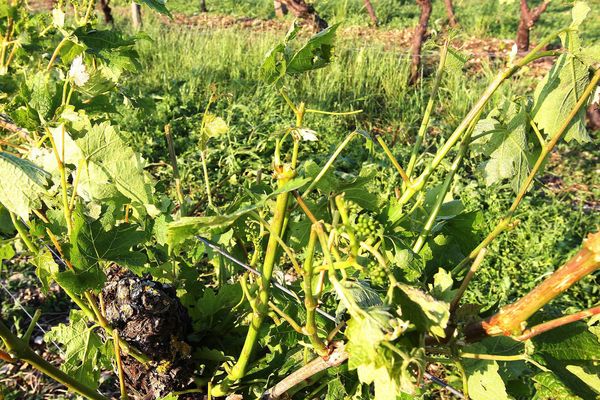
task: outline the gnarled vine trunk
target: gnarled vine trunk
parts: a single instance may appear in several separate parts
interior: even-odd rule
[[[285,4],[288,10],[293,13],[297,17],[307,21],[317,30],[322,30],[327,28],[328,26],[327,22],[318,15],[312,4],[308,4],[303,0],[281,0],[281,3]]]
[[[454,27],[457,26],[457,22],[455,14],[452,0],[444,0],[444,2],[450,26]]]
[[[411,51],[412,61],[409,81],[410,85],[416,83],[418,79],[421,61],[421,53],[422,45],[425,39],[427,30],[428,23],[430,18],[432,9],[431,0],[417,0],[417,4],[421,7],[421,12],[418,24],[414,32],[412,42]]]
[[[376,15],[375,10],[370,0],[364,0],[365,7],[368,13],[372,23],[375,26],[377,26],[378,22],[377,16]]]
[[[283,1],[279,0],[275,0],[273,1],[274,5],[275,15],[277,18],[281,18],[285,16],[288,12],[286,4]]]
[[[114,25],[114,19],[112,15],[112,10],[110,6],[110,0],[100,0],[100,7],[102,11],[104,18],[105,23],[109,24]]]
[[[520,19],[517,31],[516,44],[519,52],[527,52],[529,49],[530,35],[530,31],[535,24],[539,19],[541,15],[547,8],[550,2],[546,1],[533,9],[530,9],[527,3],[527,0],[520,0]]]
[[[208,10],[206,4],[206,0],[201,0],[200,3],[200,11],[203,12],[208,12]]]

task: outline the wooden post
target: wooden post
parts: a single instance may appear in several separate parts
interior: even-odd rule
[[[132,1],[131,6],[131,14],[133,27],[137,30],[139,30],[142,26],[143,25],[141,13],[141,6],[134,1]]]
[[[103,13],[105,23],[109,24],[114,25],[114,20],[112,15],[112,11],[110,5],[110,0],[100,0],[100,7]]]
[[[275,0],[273,1],[274,5],[275,15],[277,18],[281,18],[285,16],[288,12],[286,4],[283,1],[279,0]]]
[[[286,5],[288,10],[290,11],[297,17],[310,22],[316,30],[322,30],[327,28],[328,26],[327,22],[318,15],[315,10],[312,4],[308,4],[303,0],[282,0],[280,1]]]
[[[200,3],[200,11],[204,13],[208,12],[208,10],[206,4],[206,0],[201,0]]]

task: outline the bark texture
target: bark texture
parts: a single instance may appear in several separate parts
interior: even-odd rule
[[[275,15],[277,18],[281,18],[285,16],[288,12],[287,7],[283,0],[275,0],[273,1],[274,5]]]
[[[378,21],[375,10],[370,0],[364,0],[365,7],[368,13],[370,18],[373,25],[373,26],[377,26],[378,25]]]
[[[513,303],[501,308],[499,312],[485,321],[474,324],[466,328],[465,333],[468,340],[476,340],[486,336],[497,336],[502,335],[519,337],[523,332],[524,324],[532,315],[559,295],[586,276],[600,268],[600,233],[588,234],[583,244],[583,248],[568,261],[522,298]]]
[[[450,26],[455,27],[457,26],[457,22],[455,14],[452,0],[444,0],[444,2]]]
[[[112,15],[112,10],[110,6],[110,0],[100,0],[100,7],[103,14],[105,23],[109,24],[114,25],[114,19]]]
[[[307,3],[303,0],[281,0],[281,3],[285,4],[288,10],[297,17],[310,23],[315,29],[319,31],[327,28],[328,26],[327,22],[318,15],[316,11],[312,5]]]
[[[549,2],[545,1],[533,9],[530,9],[527,3],[527,0],[520,0],[520,19],[517,31],[516,43],[519,52],[526,52],[529,50],[530,38],[530,31],[538,20],[543,12],[547,9]]]
[[[432,10],[431,0],[417,0],[417,4],[421,7],[421,12],[418,24],[414,32],[412,42],[411,51],[412,61],[409,82],[410,84],[414,84],[418,81],[421,62],[421,52],[423,43],[425,39],[428,25]]]

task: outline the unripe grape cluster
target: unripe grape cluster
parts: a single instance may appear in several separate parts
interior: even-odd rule
[[[372,285],[382,287],[386,284],[387,273],[382,265],[375,261],[370,261],[367,266],[367,268],[369,279]]]
[[[383,230],[381,224],[370,215],[366,213],[360,213],[357,218],[354,226],[354,230],[358,237],[362,240],[374,239],[381,236]]]

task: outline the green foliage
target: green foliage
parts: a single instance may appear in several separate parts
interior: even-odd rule
[[[61,324],[53,328],[45,335],[45,340],[50,341],[54,341],[64,346],[64,361],[61,367],[63,371],[74,377],[83,384],[89,387],[97,388],[99,384],[100,372],[105,368],[112,368],[110,360],[113,356],[110,342],[104,343],[101,338],[95,331],[95,326],[89,326],[83,313],[74,310],[69,314],[69,324]]]
[[[486,119],[467,121],[474,129],[464,167],[447,163],[453,152],[442,154],[443,162],[423,179],[423,188],[402,182],[367,132],[326,165],[345,130],[360,132],[367,126],[395,144],[391,151],[402,166],[410,153],[407,138],[397,134],[418,125],[425,91],[406,87],[405,64],[397,56],[334,45],[338,23],[296,46],[300,28],[294,24],[284,39],[267,52],[260,70],[255,66],[270,40],[244,47],[239,37],[219,31],[198,39],[186,35],[166,26],[152,42],[96,27],[96,22],[55,12],[44,38],[27,56],[19,53],[6,73],[15,79],[0,92],[0,107],[18,124],[28,128],[38,143],[18,142],[18,155],[0,152],[0,165],[0,204],[27,221],[33,209],[38,212],[20,238],[43,244],[61,242],[62,264],[44,247],[30,259],[45,291],[55,280],[78,304],[104,284],[106,267],[113,263],[171,285],[192,319],[193,333],[188,337],[195,371],[215,386],[253,398],[306,363],[322,345],[345,339],[349,362],[308,379],[288,393],[293,398],[340,398],[389,400],[433,396],[420,378],[425,371],[441,371],[459,389],[463,378],[473,399],[525,397],[546,398],[598,395],[598,337],[582,323],[541,335],[523,346],[506,337],[464,346],[465,326],[494,313],[502,299],[492,294],[450,312],[462,277],[458,266],[506,210],[505,180],[517,192],[532,169],[541,149],[568,117],[590,79],[595,52],[578,35],[589,9],[577,2],[571,27],[560,35],[565,50],[531,97],[512,95],[530,82],[522,79],[485,104]],[[111,341],[79,312],[72,311],[69,323],[54,328],[45,338],[63,344],[67,354],[63,369],[85,384],[97,387],[100,370],[111,369]],[[438,151],[474,98],[461,73],[467,57],[450,48],[439,108],[432,114],[431,135],[417,161],[416,173],[432,166],[430,151]],[[239,267],[192,238],[200,233],[263,273],[262,277],[241,276]],[[367,114],[325,118],[314,111],[342,108],[350,92]],[[165,122],[172,126],[179,173],[175,187],[162,132]],[[564,137],[583,144],[588,138],[580,111]],[[267,288],[272,278],[298,294],[298,304]],[[314,315],[314,304],[348,324],[338,332],[329,320]],[[233,387],[222,376],[232,373],[230,362],[246,363]],[[507,249],[492,243],[489,257],[503,265]],[[163,14],[170,15],[162,1],[143,1]],[[300,141],[300,131],[319,134],[319,141]],[[306,249],[312,231],[323,235],[313,249]],[[450,185],[440,184],[451,168],[459,168]],[[13,248],[0,246],[0,259],[14,256]],[[479,162],[487,188],[480,186],[475,167]],[[530,237],[513,242],[523,248],[536,241]],[[575,244],[564,242],[559,254],[566,255]],[[128,79],[141,68],[148,68],[143,77]],[[525,211],[540,210],[544,207],[531,202]],[[181,54],[203,54],[201,62]],[[466,352],[481,354],[483,359],[466,358]],[[276,242],[268,231],[282,229]],[[335,200],[341,194],[348,214]],[[487,283],[501,288],[507,279]],[[287,120],[289,103],[296,120]],[[471,79],[478,88],[487,79]],[[2,10],[0,17],[14,14],[14,10]],[[272,86],[255,84],[259,77]],[[1,232],[12,241],[13,231]]]
[[[578,100],[583,90],[589,81],[588,67],[574,55],[565,54],[560,56],[550,71],[537,87],[534,96],[534,105],[531,113],[534,121],[545,134],[548,139],[554,136]],[[586,108],[582,108],[574,122],[570,124],[565,136],[566,142],[574,139],[581,143],[589,141],[590,137],[585,128],[584,116]],[[555,110],[549,113],[548,110]]]
[[[305,72],[322,68],[328,65],[332,61],[333,55],[333,41],[339,24],[335,24],[331,26],[310,38],[306,43],[297,50],[293,49],[290,44],[296,37],[300,28],[295,22],[291,27],[283,41],[272,48],[267,54],[262,66],[262,72],[263,78],[267,83],[272,84],[277,82],[287,74],[292,76],[301,74]]]
[[[0,190],[0,202],[10,211],[14,213],[21,218],[28,220],[32,209],[41,207],[41,198],[46,192],[48,185],[49,174],[29,161],[14,156],[14,155],[4,152],[0,152],[0,179],[2,183]]]

